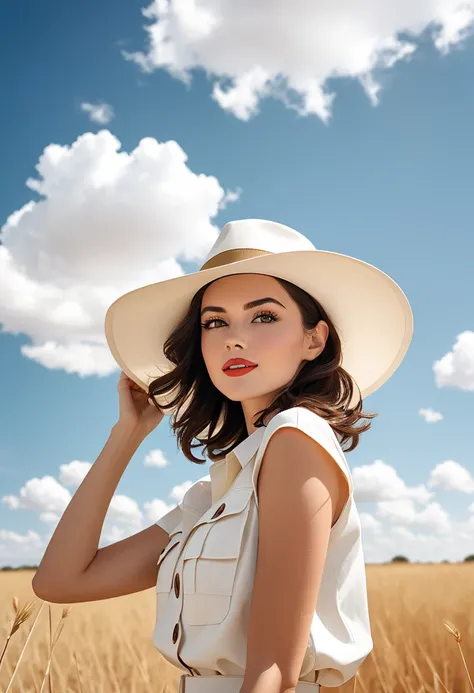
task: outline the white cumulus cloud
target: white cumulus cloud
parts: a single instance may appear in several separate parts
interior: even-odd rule
[[[2,502],[12,510],[33,510],[38,511],[40,521],[49,525],[56,525],[72,497],[71,493],[62,483],[75,486],[79,485],[90,467],[89,463],[74,462],[60,466],[61,484],[52,476],[47,475],[41,478],[33,478],[27,481],[21,489],[18,496],[12,495],[3,496]],[[121,494],[115,494],[112,498],[105,517],[105,532],[109,531],[112,522],[131,530],[142,525],[143,515],[136,501],[128,496]]]
[[[424,409],[426,408],[419,408],[419,414],[424,418],[427,423],[436,423],[440,421],[444,418],[442,414],[430,408]]]
[[[378,0],[343,0],[336,3],[329,0],[274,0],[271,4],[247,0],[237,3],[226,0],[154,0],[142,11],[149,23],[145,26],[148,44],[145,51],[123,52],[124,58],[135,61],[146,73],[160,68],[186,83],[190,82],[193,71],[202,70],[213,80],[212,97],[224,109],[245,121],[258,112],[260,102],[267,97],[276,98],[302,115],[314,114],[326,122],[330,116],[334,95],[328,88],[328,79],[337,77],[358,79],[373,104],[377,103],[384,72],[400,61],[409,59],[417,49],[420,35],[429,36],[438,50],[443,54],[464,39],[471,31],[474,19],[474,0]]]
[[[381,460],[375,460],[372,464],[355,467],[352,472],[354,487],[354,497],[356,502],[375,502],[388,501],[400,499],[411,499],[423,504],[428,503],[433,494],[423,485],[412,487],[408,487],[403,480],[399,477],[395,468],[387,464]]]
[[[377,516],[380,518],[385,518],[394,523],[413,523],[416,516],[416,511],[414,502],[410,499],[405,498],[392,501],[382,501],[377,503]]]
[[[438,388],[451,387],[467,391],[474,391],[474,331],[464,331],[457,336],[456,341],[451,351],[445,354],[441,359],[436,361],[433,366],[433,370],[435,374],[435,381]]]
[[[108,124],[114,117],[114,110],[112,106],[106,103],[100,103],[94,104],[86,102],[82,102],[80,107],[82,111],[86,112],[88,114],[91,121],[101,124]]]
[[[61,514],[67,506],[71,498],[70,492],[51,476],[48,475],[41,478],[33,478],[27,481],[20,491],[19,496],[8,495],[3,497],[2,500],[10,509],[17,509],[36,510],[42,512]]]
[[[188,480],[179,485],[174,486],[169,495],[170,497],[175,499],[179,502],[182,501],[185,494],[194,483]]]
[[[474,493],[474,476],[468,470],[458,463],[452,460],[448,460],[437,465],[431,472],[428,484],[429,487],[439,487],[443,490],[450,491],[458,491],[464,493]]]
[[[147,519],[151,522],[155,522],[163,517],[167,513],[171,511],[177,504],[168,504],[164,501],[160,499],[153,499],[152,501],[144,503],[144,507],[147,514]]]
[[[79,486],[92,466],[89,462],[75,460],[69,463],[60,465],[60,471],[59,478],[61,483],[65,486]]]
[[[5,541],[24,549],[31,549],[41,547],[43,546],[43,542],[40,536],[34,530],[29,530],[24,534],[8,530],[0,529],[0,541]]]
[[[60,515],[56,513],[46,511],[48,512],[44,512],[40,513],[40,521],[46,524],[52,525],[56,525],[59,521],[60,519]]]
[[[384,518],[396,525],[410,525],[412,529],[416,526],[430,530],[439,534],[447,534],[451,529],[451,523],[450,518],[446,510],[438,503],[434,502],[429,504],[420,510],[416,508],[412,499],[405,498],[393,501],[383,501],[378,503],[376,515],[380,518]]]
[[[413,541],[417,539],[416,535],[412,531],[405,527],[401,526],[392,526],[391,531],[392,535],[396,536]]]
[[[106,519],[123,524],[140,526],[142,522],[143,516],[136,501],[128,496],[121,494],[117,494],[113,496],[106,515]]]
[[[38,201],[30,201],[10,215],[0,231],[0,321],[6,333],[25,333],[32,342],[21,347],[23,355],[51,369],[60,369],[83,377],[91,375],[106,376],[119,369],[105,342],[104,321],[107,308],[121,294],[147,284],[179,276],[184,273],[179,261],[198,261],[203,259],[219,233],[212,220],[222,207],[235,198],[235,194],[224,190],[215,176],[196,173],[187,166],[187,155],[176,141],[160,142],[150,137],[141,140],[132,152],[122,151],[120,141],[106,129],[96,133],[85,133],[70,145],[52,144],[46,147],[36,167],[39,177],[27,179],[27,186],[40,195]]]
[[[144,465],[151,467],[164,468],[169,464],[168,461],[161,450],[157,449],[153,449],[148,452],[145,457],[144,461]]]
[[[155,522],[176,507],[176,503],[170,504],[161,499],[155,499],[144,503],[144,508],[147,514],[147,518],[152,522]],[[179,506],[186,492],[190,489],[194,482],[187,480],[181,484],[174,486],[169,493],[168,497],[178,502]]]
[[[419,526],[426,529],[433,530],[440,534],[449,533],[451,529],[451,520],[447,511],[438,503],[435,502],[428,505],[417,513],[414,523]]]
[[[368,530],[372,531],[376,533],[382,531],[382,523],[370,513],[366,512],[360,512],[359,515],[361,526],[363,530]]]

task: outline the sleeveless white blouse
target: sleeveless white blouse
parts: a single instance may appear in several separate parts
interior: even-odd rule
[[[340,686],[352,677],[373,648],[370,628],[364,557],[362,549],[360,520],[353,496],[352,476],[343,451],[329,424],[321,417],[303,407],[295,407],[274,415],[267,426],[257,429],[222,460],[211,465],[210,474],[194,483],[178,505],[157,522],[169,535],[169,542],[159,557],[156,590],[156,622],[153,634],[153,644],[166,659],[187,674],[198,676],[216,674],[244,676],[245,670],[248,622],[258,549],[258,512],[257,479],[264,451],[272,434],[281,427],[288,426],[299,428],[325,448],[347,476],[350,487],[349,498],[331,533],[319,594],[299,680],[316,682],[327,687]],[[297,460],[288,460],[289,464],[297,464]]]

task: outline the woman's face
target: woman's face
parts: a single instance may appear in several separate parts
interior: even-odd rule
[[[293,377],[304,361],[314,359],[323,351],[329,331],[327,324],[322,320],[309,334],[304,332],[299,307],[279,283],[271,276],[255,274],[238,274],[218,279],[206,289],[201,301],[201,344],[202,354],[211,380],[217,389],[229,400],[241,401],[249,433],[253,431],[252,418],[255,413],[269,405],[277,394]],[[242,358],[256,364],[256,368],[234,372],[243,374],[236,377],[222,370],[225,363],[231,358]],[[254,307],[246,308],[244,304],[264,298],[272,299]]]

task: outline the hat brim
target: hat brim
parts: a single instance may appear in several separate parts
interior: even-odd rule
[[[300,287],[315,298],[324,308],[339,334],[342,344],[343,366],[360,388],[362,399],[372,394],[388,380],[401,363],[409,347],[413,333],[413,315],[407,297],[393,279],[377,268],[359,259],[329,251],[309,250],[262,255],[144,286],[127,293],[117,299],[108,309],[105,318],[105,334],[111,353],[123,371],[146,392],[151,381],[175,368],[163,355],[163,345],[173,329],[184,317],[195,293],[207,283],[230,274],[256,273],[282,278]],[[354,392],[352,406],[360,399],[358,393]]]

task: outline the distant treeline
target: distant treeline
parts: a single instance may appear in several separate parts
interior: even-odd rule
[[[438,561],[428,561],[418,562],[416,561],[410,562],[410,560],[404,556],[398,555],[391,559],[389,564],[396,563],[410,563],[417,564],[421,563],[426,564],[451,563],[458,563],[455,561],[450,561],[446,560]],[[35,570],[39,569],[37,565],[22,565],[17,567],[7,566],[0,567],[0,572],[5,571]],[[474,561],[474,554],[466,556],[463,562],[469,562]],[[370,563],[366,563],[366,565],[371,565]]]
[[[37,570],[38,566],[36,565],[22,565],[17,567],[7,566],[0,567],[0,571],[10,571],[29,570]]]

